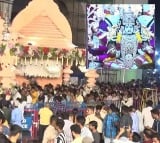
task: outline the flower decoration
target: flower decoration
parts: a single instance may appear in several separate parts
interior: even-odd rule
[[[3,55],[5,50],[6,46],[5,44],[1,44],[0,47],[0,55]]]
[[[66,61],[65,63],[71,62],[71,64],[73,60],[79,61],[81,62],[82,60],[85,61],[86,54],[86,50],[85,49],[81,49],[75,48],[77,49],[70,50],[63,48],[64,49],[52,48],[44,47],[26,46],[21,45],[18,43],[14,44],[11,44],[9,47],[11,57],[12,56],[16,56],[22,59],[25,59],[25,60],[29,59],[29,58],[36,59],[40,59],[40,58],[44,60],[49,59],[58,59],[56,58],[62,59],[63,56],[64,61]],[[0,46],[0,55],[3,55],[6,47],[6,45],[2,44]],[[27,59],[26,59],[24,58],[28,58]]]
[[[24,46],[23,49],[24,55],[27,55],[29,51],[29,46]]]
[[[43,53],[44,55],[48,55],[49,51],[49,48],[45,47],[44,49],[43,47]]]
[[[51,51],[50,53],[49,51],[47,57],[50,58],[52,57]]]
[[[66,57],[69,51],[67,49],[63,49],[58,51],[58,55],[57,55],[59,58]]]
[[[17,50],[17,48],[15,47],[10,49],[10,54],[11,56],[15,55],[15,54]]]

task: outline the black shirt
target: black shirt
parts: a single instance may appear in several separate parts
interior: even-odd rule
[[[158,133],[160,136],[160,121],[158,120],[154,120],[154,122],[152,128],[152,129]]]

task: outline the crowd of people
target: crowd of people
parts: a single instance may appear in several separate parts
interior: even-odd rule
[[[152,93],[150,91],[144,96],[143,87],[140,81],[134,81],[127,83],[119,83],[115,84],[105,83],[97,83],[96,87],[92,88],[88,87],[85,85],[81,86],[69,85],[57,85],[55,88],[52,84],[48,84],[41,88],[34,79],[28,83],[24,83],[20,86],[13,87],[9,89],[4,89],[1,82],[0,87],[0,143],[15,143],[20,140],[23,142],[23,127],[22,122],[25,117],[25,110],[31,108],[37,110],[39,115],[38,130],[38,143],[112,143],[119,143],[123,142],[130,143],[160,143],[160,121],[159,104],[155,105],[154,101],[152,101]],[[159,89],[155,85],[151,88]]]

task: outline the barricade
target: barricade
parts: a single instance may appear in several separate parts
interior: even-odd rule
[[[24,120],[22,122],[23,135],[23,139],[31,140],[35,140],[38,139],[38,134],[39,124],[38,109],[33,106],[28,107],[30,108],[25,108],[24,113]]]

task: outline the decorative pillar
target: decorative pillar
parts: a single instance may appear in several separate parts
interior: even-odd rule
[[[16,84],[15,79],[15,72],[14,59],[15,58],[10,55],[9,44],[9,42],[11,34],[9,31],[9,25],[11,17],[12,7],[13,1],[15,0],[0,0],[0,13],[3,20],[4,18],[4,23],[2,19],[1,22],[2,24],[3,22],[3,28],[0,30],[2,30],[1,35],[2,33],[2,38],[0,42],[0,44],[6,45],[5,46],[5,50],[3,55],[1,56],[0,57],[0,62],[2,66],[1,65],[2,70],[0,72],[1,82],[3,83],[3,87],[6,88],[12,87],[11,86]]]
[[[88,87],[92,87],[96,86],[96,79],[97,77],[98,79],[99,75],[96,71],[95,69],[89,69],[85,74],[85,75],[88,79],[87,80],[87,85]]]

